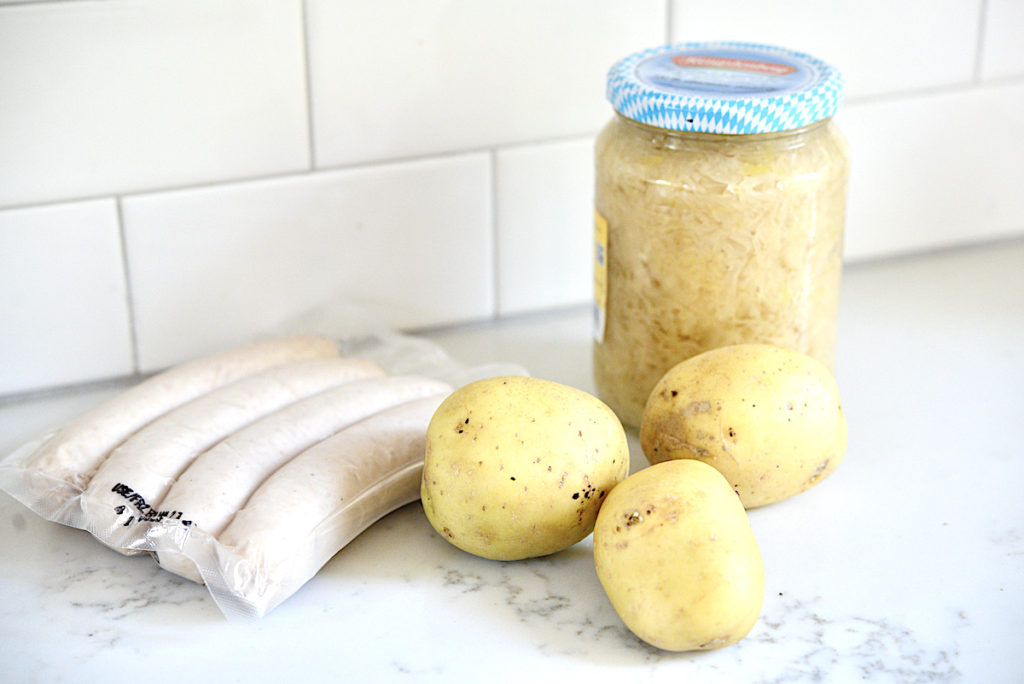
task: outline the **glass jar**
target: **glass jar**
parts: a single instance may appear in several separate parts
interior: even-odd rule
[[[638,53],[618,63],[609,74],[609,97],[617,113],[595,141],[595,322],[594,373],[598,394],[629,427],[638,428],[649,391],[672,366],[698,353],[730,344],[760,342],[795,349],[833,366],[849,161],[848,148],[832,119],[841,98],[842,80],[836,70],[810,56],[773,47],[738,43],[691,43]]]

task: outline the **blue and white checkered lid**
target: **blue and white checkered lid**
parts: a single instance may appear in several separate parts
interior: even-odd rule
[[[832,116],[837,110],[843,95],[843,78],[838,70],[815,57],[783,48],[743,42],[696,42],[659,47],[633,54],[615,64],[608,73],[607,97],[616,111],[630,119],[664,129],[725,134],[751,134],[793,130]]]

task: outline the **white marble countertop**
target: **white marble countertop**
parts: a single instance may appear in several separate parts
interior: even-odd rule
[[[460,552],[434,534],[416,503],[381,520],[342,551],[294,596],[260,622],[226,622],[204,588],[163,572],[148,557],[127,558],[105,549],[83,532],[44,522],[3,492],[0,497],[0,682],[86,682],[130,679],[148,682],[340,680],[366,682],[617,680],[635,682],[945,681],[1020,682],[1024,676],[1024,423],[1024,240],[848,268],[844,285],[837,373],[851,432],[845,462],[828,481],[797,498],[750,512],[766,568],[766,596],[760,620],[744,642],[709,653],[672,654],[647,647],[624,629],[604,595],[593,570],[590,539],[549,558],[515,562],[490,562]],[[575,310],[433,333],[430,337],[466,363],[508,361],[523,364],[535,375],[592,390],[588,311]],[[13,448],[123,388],[116,385],[0,404],[0,454]],[[645,465],[636,441],[632,440],[634,469]]]

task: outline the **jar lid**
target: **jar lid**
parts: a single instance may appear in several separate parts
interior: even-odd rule
[[[664,129],[725,134],[752,134],[793,130],[832,116],[836,112],[843,95],[843,78],[838,70],[813,56],[779,47],[744,42],[690,42],[650,49],[631,55],[613,65],[608,75],[607,96],[616,111],[630,119]]]

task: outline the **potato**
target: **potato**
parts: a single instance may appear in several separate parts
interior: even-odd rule
[[[725,478],[713,468],[695,460],[677,460],[654,465],[634,473],[612,491],[601,508],[594,532],[594,560],[598,578],[618,615],[637,637],[656,647],[670,651],[709,650],[733,644],[747,635],[758,619],[764,596],[764,571],[761,556],[744,509]]]
[[[769,345],[745,344],[715,349],[685,360],[668,371],[654,388],[645,407],[640,433],[642,450],[651,464],[673,459],[698,459],[713,466],[725,476],[747,509],[789,498],[819,483],[837,468],[846,452],[847,426],[835,381],[823,364],[801,353]]]
[[[495,560],[514,560],[551,554],[571,546],[591,533],[602,499],[628,474],[629,454],[624,429],[610,408],[591,395],[577,389],[541,379],[525,377],[499,377],[477,381],[455,391],[438,407],[428,427],[421,493],[422,506],[433,528],[452,544],[472,554]]]

